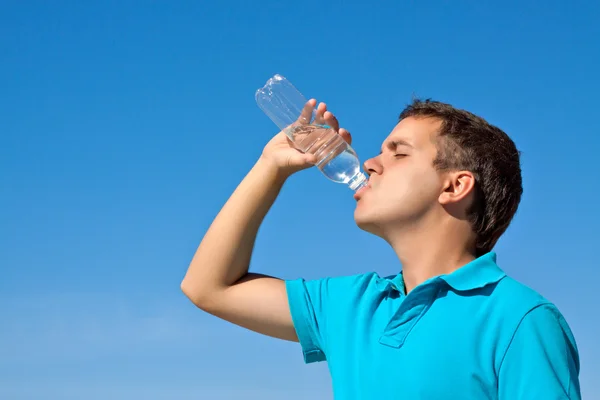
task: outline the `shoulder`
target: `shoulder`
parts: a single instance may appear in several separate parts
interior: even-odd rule
[[[500,302],[505,306],[502,308],[512,309],[512,311],[518,319],[518,323],[514,331],[537,330],[541,327],[551,328],[570,337],[573,336],[565,317],[556,305],[541,294],[528,286],[512,278],[508,277],[502,280],[504,294]]]
[[[501,353],[497,360],[501,363],[508,349],[515,345],[515,337],[520,336],[533,338],[546,331],[548,341],[552,335],[557,340],[565,339],[576,348],[574,336],[565,318],[557,306],[537,291],[513,278],[507,276],[499,282],[490,299],[493,305],[497,330],[500,334],[501,343],[498,349]]]
[[[540,309],[536,314],[540,312],[551,312],[547,310],[554,310],[554,312],[560,314],[556,306],[539,292],[509,276],[504,276],[493,288],[485,301],[486,305],[485,309],[488,314],[487,317],[490,323],[500,336],[509,341],[510,339],[524,318],[535,310]]]
[[[327,277],[312,280],[300,278],[286,281],[286,289],[290,308],[294,311],[300,307],[311,309],[316,314],[327,314],[331,318],[337,318],[344,319],[354,314],[360,310],[374,310],[389,293],[392,286],[392,280],[387,277],[382,277],[374,271],[358,274],[345,276]]]
[[[288,294],[293,294],[304,293],[312,297],[316,296],[325,297],[334,297],[338,299],[347,299],[361,297],[369,293],[379,291],[384,288],[385,282],[389,279],[380,277],[376,272],[368,272],[364,273],[344,276],[328,277],[317,279],[306,279],[302,278],[290,279],[285,281]]]
[[[546,306],[555,307],[546,297],[544,297],[541,293],[509,276],[507,276],[498,282],[492,296],[493,301],[498,309],[511,314],[516,315],[520,320],[524,315],[541,306]]]
[[[513,331],[530,314],[537,319],[541,316],[558,320],[564,320],[564,318],[556,305],[539,292],[523,283],[511,277],[505,276],[497,285],[492,294],[490,299],[494,308],[502,317],[506,321],[511,321]]]

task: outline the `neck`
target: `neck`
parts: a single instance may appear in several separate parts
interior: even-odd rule
[[[451,273],[475,259],[475,252],[470,226],[462,221],[451,220],[442,222],[437,221],[435,225],[415,227],[389,235],[388,240],[401,262],[406,293],[408,293],[417,286],[429,279],[437,276]]]

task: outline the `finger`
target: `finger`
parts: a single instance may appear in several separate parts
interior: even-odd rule
[[[320,103],[317,109],[315,117],[315,123],[320,125],[324,125],[325,124],[325,120],[324,115],[327,110],[327,107],[325,103]]]
[[[287,161],[287,165],[291,167],[303,169],[316,164],[318,158],[314,154],[297,152],[289,155]]]
[[[347,143],[350,144],[352,143],[352,137],[350,133],[346,129],[342,128],[338,132]]]
[[[317,103],[315,99],[310,99],[305,105],[298,120],[299,123],[303,124],[307,124],[311,122],[312,113]]]
[[[339,129],[339,123],[337,119],[334,115],[334,114],[329,111],[325,111],[324,116],[325,124],[331,127],[336,131],[340,130]]]

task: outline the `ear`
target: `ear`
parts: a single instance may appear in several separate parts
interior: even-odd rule
[[[474,191],[475,183],[475,176],[469,171],[454,171],[446,173],[443,183],[444,183],[443,190],[439,197],[439,202],[443,205],[450,205],[458,203],[471,196]]]

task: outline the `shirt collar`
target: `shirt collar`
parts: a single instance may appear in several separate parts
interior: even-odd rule
[[[443,280],[454,289],[458,291],[465,291],[482,288],[488,285],[499,281],[506,276],[505,272],[496,264],[496,252],[488,252],[463,266],[449,274],[439,276],[438,278]],[[402,272],[393,278],[392,281],[396,290],[405,293],[405,289]]]
[[[496,263],[496,253],[490,252],[481,256],[462,267],[449,274],[440,276],[449,285],[456,290],[460,291],[464,291],[482,288],[490,284],[496,283],[506,276]]]

